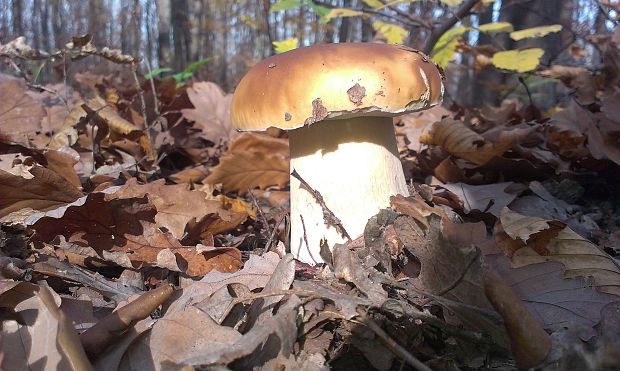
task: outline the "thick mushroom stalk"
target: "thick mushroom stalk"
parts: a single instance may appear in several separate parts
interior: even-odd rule
[[[312,188],[320,193],[326,205],[341,222],[344,228],[351,238],[355,238],[362,234],[368,219],[390,204],[390,196],[398,194],[408,195],[407,187],[397,149],[392,121],[391,117],[359,117],[337,121],[324,120],[289,132],[291,156],[291,171],[295,170]],[[324,219],[324,211],[311,192],[307,189],[295,178],[291,176],[291,251],[300,261],[317,264],[323,261],[319,253],[322,239],[331,248],[337,243],[346,242],[346,238],[332,225],[327,224]]]

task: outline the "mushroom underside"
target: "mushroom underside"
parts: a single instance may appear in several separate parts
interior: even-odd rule
[[[306,181],[313,190],[318,191],[323,198],[325,206],[340,220],[347,233],[354,239],[363,233],[367,221],[381,209],[389,206],[389,197],[397,194],[408,195],[407,187],[398,153],[391,117],[358,117],[341,120],[327,120],[289,131],[291,156],[291,171],[295,170],[302,179]],[[322,239],[331,249],[337,243],[344,243],[347,239],[332,225],[326,224],[323,207],[316,199],[310,190],[306,189],[297,178],[291,177],[291,252],[301,261],[311,264],[316,264],[323,261],[319,253]]]

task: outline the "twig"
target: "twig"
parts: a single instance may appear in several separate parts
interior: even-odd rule
[[[247,188],[247,192],[252,202],[256,208],[261,218],[261,220],[263,224],[268,230],[268,234],[271,234],[270,227],[266,218],[256,199],[256,198],[251,191],[250,188]]]
[[[15,62],[12,58],[7,57],[8,60],[12,68],[18,73],[20,77],[24,79],[25,82],[28,87],[40,91],[45,91],[50,93],[54,95],[64,104],[66,109],[69,110],[67,100],[61,96],[57,90],[33,83],[28,76]],[[66,85],[65,87],[65,94],[66,92]]]
[[[149,79],[153,95],[154,111],[157,116],[161,115],[160,114],[158,103],[157,95],[155,85],[151,68],[149,61],[145,58],[145,62],[149,75]]]
[[[451,17],[447,19],[437,28],[432,31],[423,49],[423,53],[429,54],[433,49],[433,48],[442,35],[450,29],[466,15],[480,0],[465,0],[461,5]]]
[[[294,168],[291,175],[301,182],[301,183],[310,193],[315,199],[321,207],[323,211],[323,215],[325,224],[330,225],[335,227],[337,231],[341,236],[347,238],[350,242],[352,239],[342,224],[339,218],[337,218],[333,212],[328,208],[323,199],[320,193],[309,185],[299,174]]]
[[[134,61],[131,65],[132,74],[137,91],[139,97],[141,102],[141,108],[144,121],[145,132],[148,140],[150,144],[152,144],[150,130],[150,124],[148,123],[147,116],[146,101],[145,103],[144,93],[138,78],[137,71],[137,65]]]
[[[315,258],[313,257],[312,250],[310,247],[308,242],[306,229],[304,220],[303,215],[300,214],[300,217],[303,231],[303,235],[306,248],[307,249],[311,259],[312,259],[315,264],[318,264]]]
[[[286,215],[283,215],[274,226],[271,232],[268,240],[265,246],[265,248],[264,253],[265,253],[271,250],[271,247],[275,238],[275,236],[277,232],[277,230],[282,222],[286,217]]]
[[[422,371],[431,371],[433,370],[419,360],[399,344],[372,319],[368,316],[364,315],[360,323],[364,324],[376,334],[387,348],[394,354],[407,362],[411,366],[417,370]]]

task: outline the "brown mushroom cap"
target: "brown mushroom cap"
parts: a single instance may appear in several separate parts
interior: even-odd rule
[[[443,93],[442,74],[436,65],[420,52],[401,46],[373,43],[342,43],[338,44],[324,44],[301,48],[267,58],[255,65],[241,80],[233,96],[231,115],[233,126],[241,130],[263,130],[273,126],[283,129],[293,129],[322,120],[363,116],[393,116],[432,107],[441,101]]]

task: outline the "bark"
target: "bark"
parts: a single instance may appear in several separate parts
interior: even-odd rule
[[[24,35],[23,20],[22,21],[23,9],[23,4],[21,0],[12,0],[12,5],[13,27],[13,34],[16,36],[20,36]]]
[[[170,65],[170,57],[171,53],[170,46],[170,0],[157,0],[156,5],[157,5],[158,27],[158,54],[159,66],[165,66]]]

